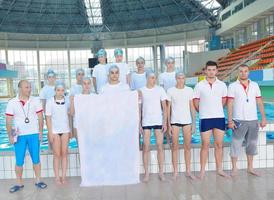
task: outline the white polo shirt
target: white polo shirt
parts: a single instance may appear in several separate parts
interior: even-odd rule
[[[246,88],[241,84],[239,80],[237,80],[237,81],[230,84],[228,90],[228,98],[232,98],[234,99],[233,104],[233,119],[240,120],[245,120],[249,121],[258,119],[257,112],[257,105],[256,98],[261,98],[261,92],[259,87],[257,83],[250,80],[249,79],[249,84],[247,88]]]
[[[104,86],[107,82],[107,69],[106,65],[99,64],[95,66],[93,70],[92,77],[95,78],[96,78],[96,82],[97,92],[101,90],[102,86]]]
[[[211,85],[206,79],[201,81],[197,83],[194,89],[194,93],[193,98],[195,99],[199,99],[199,115],[200,119],[217,118],[224,118],[224,114],[222,100],[223,98],[227,98],[227,87],[225,83],[221,81],[216,78],[216,81]]]
[[[159,77],[159,85],[163,86],[166,92],[169,88],[174,87],[175,87],[176,83],[176,79],[175,77],[176,73],[175,71],[173,72],[165,72],[160,74]]]
[[[120,63],[114,63],[118,66],[119,70],[119,78],[120,82],[125,83],[123,84],[127,84],[127,76],[130,72],[129,68],[127,63],[122,62]]]
[[[41,100],[47,100],[51,98],[55,95],[55,86],[45,85],[40,92],[39,96]]]
[[[145,72],[140,74],[141,73],[133,72],[131,75],[131,89],[133,90],[137,90],[145,86],[146,84],[146,74]]]
[[[35,134],[39,133],[39,125],[38,118],[37,114],[43,111],[42,105],[40,101],[37,97],[30,96],[29,100],[26,102],[21,102],[18,97],[16,97],[10,100],[7,105],[6,111],[6,115],[9,116],[13,116],[15,129],[16,128],[18,131],[20,136],[24,135],[28,135]],[[25,123],[25,120],[27,116],[29,120],[29,123]]]
[[[65,133],[69,133],[70,132],[69,121],[68,113],[69,111],[69,103],[68,98],[65,97],[65,99],[61,101],[61,102],[65,102],[65,104],[57,104],[55,101],[54,97],[53,97],[47,101],[46,106],[46,110],[45,115],[51,117],[52,126],[52,130],[53,134]],[[58,102],[60,102],[60,101],[58,99]]]
[[[161,102],[168,99],[166,93],[162,87],[158,86],[156,86],[150,89],[145,86],[146,87],[141,88],[140,90],[142,94],[142,126],[148,126],[161,125],[163,124],[163,120]]]
[[[101,89],[100,94],[113,93],[121,92],[126,91],[130,91],[130,89],[128,85],[129,84],[127,84],[120,82],[117,84],[110,84],[108,83],[104,85]]]
[[[171,103],[171,123],[188,124],[192,123],[192,120],[190,106],[190,101],[192,101],[193,97],[193,89],[185,85],[183,89],[179,89],[175,87],[168,89],[167,93],[168,99]]]

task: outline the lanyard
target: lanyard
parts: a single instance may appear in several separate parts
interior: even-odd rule
[[[20,102],[21,107],[23,111],[25,118],[24,122],[27,123],[31,122],[30,121],[28,115],[29,117],[29,112],[30,102],[26,102],[28,105],[27,109],[27,113],[26,115],[25,110],[22,104],[22,102]]]
[[[246,100],[247,104],[249,101],[248,96],[249,86],[249,82],[248,80],[248,84],[246,87],[242,82],[241,84],[243,87],[244,91],[246,95]]]

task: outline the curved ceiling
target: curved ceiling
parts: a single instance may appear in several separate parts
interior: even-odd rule
[[[131,31],[147,29],[155,29],[168,26],[190,23],[197,21],[206,20],[212,26],[216,26],[218,22],[215,10],[221,7],[214,8],[207,5],[214,0],[0,0],[0,32],[22,33],[43,34],[76,34],[106,32],[116,32]],[[221,3],[225,0],[219,0]]]

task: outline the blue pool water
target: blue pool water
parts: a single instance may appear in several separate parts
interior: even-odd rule
[[[13,149],[13,146],[9,144],[5,126],[5,111],[7,103],[7,102],[0,101],[0,152],[3,151],[9,151]],[[274,104],[272,103],[265,103],[265,107],[266,115],[268,121],[274,121]],[[200,144],[201,140],[199,130],[199,118],[197,117],[196,121],[196,125],[197,129],[195,134],[192,135],[192,143],[195,144]],[[44,150],[48,149],[47,132],[46,128],[45,126],[44,131],[43,140],[41,144],[41,149]],[[224,142],[230,142],[231,140],[231,136],[232,132],[231,130],[227,130],[224,138]],[[71,139],[71,140],[69,144],[69,148],[73,149],[77,148],[77,143],[75,139]],[[267,139],[269,140],[273,140],[274,138],[274,132],[268,132],[267,135]],[[151,140],[151,144],[155,144],[156,142],[154,135],[152,133]],[[183,138],[182,133],[180,133],[179,142],[181,144],[183,144]],[[260,119],[260,114],[259,117]],[[213,137],[212,140],[213,142]]]

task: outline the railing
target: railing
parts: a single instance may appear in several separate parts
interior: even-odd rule
[[[238,63],[231,67],[231,69],[223,72],[222,76],[218,77],[222,80],[227,81],[225,80],[230,81],[234,78],[235,78],[235,75],[233,74],[240,66],[244,64],[248,61],[252,59],[258,55],[262,50],[266,48],[273,43],[273,40],[270,40],[270,41],[266,43],[266,44],[262,46],[256,51],[250,54],[248,57],[244,58]]]

